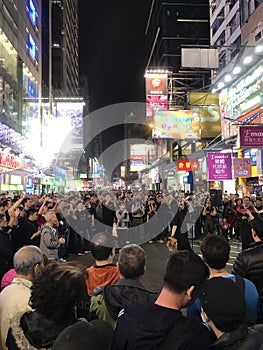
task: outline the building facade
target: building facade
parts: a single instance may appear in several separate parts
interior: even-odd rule
[[[41,98],[41,81],[42,77],[41,72],[42,67],[41,52],[41,0],[12,0],[14,1],[1,0],[0,5],[1,9],[0,14],[0,79],[1,103],[0,108],[1,118],[1,122],[20,133],[25,134],[28,121],[28,114],[37,118],[35,114],[40,110],[39,101]]]
[[[78,44],[79,31],[78,20],[78,0],[52,0],[52,84],[55,97],[56,96],[72,97],[79,95],[79,58],[78,51],[79,53]]]

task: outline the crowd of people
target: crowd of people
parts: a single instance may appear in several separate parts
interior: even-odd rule
[[[223,194],[221,205],[216,205],[208,193],[161,192],[135,193],[128,191],[116,191],[112,193],[77,193],[42,195],[16,195],[2,194],[0,202],[0,278],[1,282],[0,305],[0,320],[1,348],[13,350],[36,349],[98,349],[128,350],[143,349],[263,349],[263,265],[263,210],[261,197],[245,196],[241,199],[237,194]],[[149,291],[142,282],[146,267],[146,259],[143,243],[155,244],[169,243],[170,236],[177,241],[176,249],[170,254],[164,273],[162,290]],[[230,253],[230,240],[241,240],[243,249],[237,256],[230,273],[226,268]],[[86,255],[88,251],[93,255],[94,265],[88,267],[71,259],[66,261],[70,254]],[[191,244],[191,239],[200,239],[200,257],[195,253]]]

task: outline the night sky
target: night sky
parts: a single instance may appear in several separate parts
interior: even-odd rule
[[[127,102],[145,102],[144,79],[144,73],[148,56],[148,45],[145,34],[144,36],[151,0],[99,0],[95,1],[85,0],[79,0],[80,53],[80,74],[87,77],[89,87],[90,105],[90,111],[116,103]]]

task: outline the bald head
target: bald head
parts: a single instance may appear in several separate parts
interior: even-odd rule
[[[21,248],[15,253],[13,261],[14,263],[14,268],[17,274],[18,275],[22,275],[27,276],[32,275],[33,272],[36,265],[38,265],[43,264],[44,258],[43,260],[43,255],[41,251],[38,247],[31,245],[29,246],[25,246]]]

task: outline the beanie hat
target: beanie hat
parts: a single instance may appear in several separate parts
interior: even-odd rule
[[[240,324],[244,323],[246,312],[246,305],[243,293],[230,278],[214,277],[204,282],[200,287],[197,292],[203,309],[206,314],[220,331],[225,332],[229,332],[238,328]]]
[[[6,272],[2,278],[1,283],[1,290],[3,289],[12,283],[13,279],[16,277],[16,273],[15,269],[10,269],[10,270]]]
[[[59,334],[52,347],[52,350],[110,350],[112,341],[113,331],[112,327],[105,321],[101,320],[94,320],[90,322],[81,320],[66,328]]]

